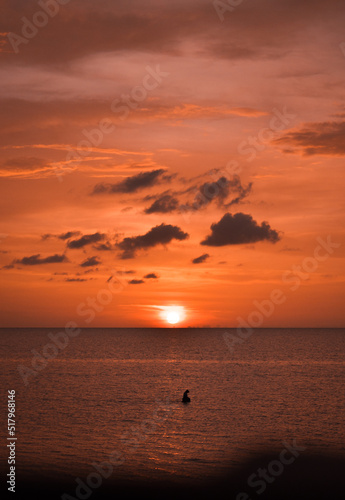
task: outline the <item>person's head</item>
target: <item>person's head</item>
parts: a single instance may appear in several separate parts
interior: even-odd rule
[[[184,391],[187,393],[189,393],[189,390]]]

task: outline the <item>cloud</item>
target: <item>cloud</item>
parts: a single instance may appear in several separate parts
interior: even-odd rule
[[[192,263],[195,264],[203,263],[204,262],[210,257],[209,254],[204,254],[192,260]]]
[[[56,237],[62,240],[66,240],[72,237],[77,236],[81,234],[79,231],[68,231],[70,232],[62,233]]]
[[[219,119],[224,118],[228,118],[233,116],[248,117],[256,117],[267,116],[267,112],[247,107],[248,108],[242,107],[233,108],[222,105],[224,104],[218,105],[214,103],[210,104],[201,104],[201,105],[190,102],[184,102],[186,103],[172,104],[174,103],[164,105],[160,104],[145,109],[143,112],[145,116],[157,119],[168,119],[172,120],[183,119],[206,119],[215,118]],[[255,51],[252,52],[254,55]]]
[[[310,123],[297,130],[289,132],[272,142],[278,145],[288,145],[292,149],[284,149],[285,152],[297,152],[307,156],[316,155],[345,156],[345,121],[334,122],[328,122]]]
[[[124,259],[134,258],[136,251],[142,249],[148,249],[162,243],[164,245],[169,243],[174,239],[182,241],[186,239],[190,236],[181,230],[178,226],[168,225],[162,223],[161,225],[153,227],[146,234],[133,237],[124,238],[122,242],[117,243],[117,247],[122,251],[121,258]]]
[[[177,199],[171,195],[167,194],[166,194],[164,195],[163,195],[154,202],[149,208],[145,209],[145,213],[147,214],[156,213],[169,213],[174,211],[178,209],[179,203]]]
[[[228,179],[224,175],[213,182],[206,182],[197,188],[193,189],[197,192],[192,203],[188,203],[182,206],[183,210],[191,210],[196,211],[205,207],[215,200],[219,207],[226,207],[226,208],[239,203],[251,192],[252,186],[250,182],[246,188],[242,186],[240,178],[237,174]],[[237,194],[236,197],[227,203],[225,202],[231,194]],[[214,175],[218,170],[209,173]],[[187,191],[191,191],[190,187]]]
[[[211,202],[215,201],[219,207],[223,207],[228,208],[233,205],[239,204],[242,200],[248,196],[252,188],[252,182],[245,187],[242,186],[241,180],[238,175],[234,175],[229,178],[222,176],[213,182],[205,182],[201,185],[193,185],[181,191],[175,191],[174,193],[164,192],[157,199],[157,195],[150,195],[145,197],[144,201],[155,199],[151,206],[144,210],[146,214],[157,213],[171,213],[177,211],[185,212],[186,211],[197,211],[208,206]],[[195,196],[192,202],[187,201],[185,204],[181,204],[176,196],[187,195],[194,192]],[[214,177],[220,169],[216,169],[207,173]],[[226,202],[230,195],[237,195],[227,203]]]
[[[0,172],[1,176],[12,176],[16,177],[21,176],[31,176],[35,174],[44,172],[50,169],[52,167],[46,161],[41,158],[33,157],[19,157],[17,158],[12,158],[8,159],[0,165]]]
[[[108,240],[107,242],[99,244],[100,245],[94,245],[94,247],[93,248],[97,249],[95,250],[104,251],[109,251],[113,249],[111,244]]]
[[[66,278],[65,281],[68,282],[83,282],[88,281],[87,279],[83,278]]]
[[[11,264],[6,265],[2,267],[1,268],[1,269],[8,270],[13,269],[15,267],[13,263]]]
[[[133,193],[141,189],[153,186],[159,182],[159,177],[165,172],[164,168],[151,171],[147,172],[142,172],[136,175],[127,178],[120,182],[116,184],[110,184],[100,183],[95,186],[91,194],[103,194],[126,193]]]
[[[134,284],[132,285],[141,284],[145,283],[144,280],[140,280],[134,279],[127,282],[130,284]]]
[[[277,231],[272,229],[267,222],[264,222],[260,225],[253,219],[251,215],[242,213],[241,212],[234,215],[226,213],[219,222],[211,225],[211,234],[206,237],[201,243],[201,245],[214,246],[220,246],[253,243],[266,240],[272,243],[275,243],[281,239]]]
[[[56,254],[45,258],[40,258],[40,254],[36,254],[29,257],[25,257],[21,259],[15,260],[14,263],[23,265],[28,266],[56,263],[68,262],[68,258],[64,255],[60,255]]]
[[[100,233],[96,232],[98,233],[84,235],[80,238],[76,240],[69,241],[66,246],[71,249],[77,249],[82,248],[87,245],[101,241],[105,238],[105,234]]]
[[[183,45],[195,41],[199,53],[208,48],[213,57],[225,57],[230,59],[247,58],[257,59],[264,48],[263,58],[270,51],[280,52],[283,46],[288,43],[295,45],[299,42],[298,32],[305,33],[309,25],[316,26],[320,23],[329,29],[337,27],[336,21],[343,18],[344,9],[342,2],[314,0],[292,0],[280,2],[277,9],[274,0],[262,0],[259,4],[243,2],[234,13],[225,11],[225,23],[235,16],[236,22],[231,25],[231,41],[228,29],[220,29],[221,25],[213,3],[208,0],[199,0],[198,2],[176,1],[172,4],[167,4],[160,1],[146,0],[144,9],[141,1],[133,0],[129,3],[122,0],[114,2],[104,0],[98,1],[96,9],[93,1],[75,0],[66,6],[62,5],[55,21],[49,21],[49,29],[40,29],[37,37],[31,40],[29,49],[24,43],[19,46],[19,53],[15,56],[22,63],[52,64],[84,57],[90,53],[105,53],[118,52],[126,54],[139,51],[155,54],[168,54],[181,55]],[[2,2],[3,15],[0,21],[0,32],[20,33],[19,13],[31,20],[38,6],[26,0],[17,0]],[[13,61],[14,52],[6,36],[2,54],[4,61]],[[339,40],[343,40],[339,26]],[[65,40],[63,45],[58,41]],[[300,19],[307,20],[303,24]]]
[[[96,256],[94,256],[87,259],[82,263],[81,262],[80,267],[89,267],[96,266],[100,264],[102,263],[100,262]]]
[[[41,235],[41,239],[44,241],[53,237],[63,240],[66,240],[72,237],[77,236],[81,234],[80,231],[68,231],[70,232],[63,233],[59,235],[49,233]]]
[[[157,279],[160,277],[154,273],[150,273],[146,275],[143,277],[146,279]]]

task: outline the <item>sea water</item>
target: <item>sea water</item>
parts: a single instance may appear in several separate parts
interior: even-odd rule
[[[3,390],[2,411],[6,412],[7,390],[16,390],[17,476],[48,474],[62,478],[82,477],[92,471],[95,464],[114,459],[116,478],[160,478],[196,480],[220,473],[227,468],[236,467],[244,458],[268,449],[282,450],[285,443],[296,443],[309,451],[345,454],[345,421],[345,331],[338,329],[259,329],[230,351],[224,337],[225,329],[84,329],[63,348],[46,347],[53,342],[48,334],[56,335],[60,329],[4,329],[0,330],[1,384]],[[191,400],[187,405],[181,402],[183,392],[188,389]],[[0,428],[2,439],[6,438],[7,428]],[[6,464],[6,457],[2,457],[2,464]]]

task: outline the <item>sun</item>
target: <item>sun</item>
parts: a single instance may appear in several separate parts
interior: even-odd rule
[[[180,320],[180,316],[178,312],[176,311],[169,311],[171,312],[167,312],[166,318],[167,322],[171,324],[175,324],[179,322]]]
[[[160,306],[161,311],[160,312],[161,319],[167,323],[171,325],[176,325],[179,323],[183,322],[186,316],[186,312],[183,306],[179,305],[171,305],[167,306]]]

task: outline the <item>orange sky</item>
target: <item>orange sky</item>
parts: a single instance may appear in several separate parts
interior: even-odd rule
[[[0,138],[1,214],[0,235],[2,326],[62,326],[71,320],[84,327],[167,326],[167,311],[179,310],[181,326],[238,327],[242,320],[251,326],[344,327],[345,238],[344,223],[345,89],[345,38],[344,27],[345,6],[336,1],[245,1],[221,13],[212,0],[163,2],[158,0],[136,1],[84,0],[31,2],[3,0],[0,33],[1,134]]]

